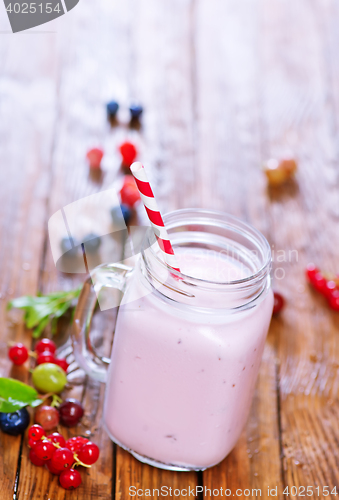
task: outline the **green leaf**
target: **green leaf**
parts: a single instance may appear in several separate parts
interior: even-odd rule
[[[38,338],[41,334],[48,324],[50,320],[50,319],[48,316],[41,321],[40,322],[36,328],[34,328],[32,334],[33,338]]]
[[[7,307],[8,310],[12,309],[13,307],[16,308],[24,308],[32,306],[34,303],[34,298],[29,296],[24,296],[11,300],[13,301],[8,302]]]
[[[54,333],[56,329],[56,323],[58,319],[66,313],[68,309],[74,306],[75,299],[79,297],[81,291],[81,287],[77,288],[78,289],[67,291],[55,292],[45,295],[38,294],[38,297],[29,296],[25,296],[15,299],[8,303],[7,308],[10,309],[14,307],[23,309],[25,312],[24,319],[26,327],[33,330],[33,337],[35,338],[39,337],[48,324],[52,321],[52,333]]]
[[[41,404],[43,400],[38,398],[38,393],[34,388],[17,380],[9,378],[0,378],[0,412],[11,413],[29,405],[35,407]]]

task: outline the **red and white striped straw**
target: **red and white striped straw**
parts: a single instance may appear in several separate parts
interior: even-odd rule
[[[162,217],[157,205],[153,192],[147,177],[146,172],[143,166],[140,162],[135,162],[131,165],[130,169],[134,177],[145,208],[161,251],[163,255],[165,262],[173,269],[180,272],[180,271],[168,234],[164,225]]]

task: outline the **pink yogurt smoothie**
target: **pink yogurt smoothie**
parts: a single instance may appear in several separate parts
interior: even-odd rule
[[[264,299],[251,309],[231,314],[220,311],[208,316],[197,313],[179,311],[151,293],[120,308],[115,334],[104,409],[104,421],[107,430],[112,439],[125,448],[158,462],[185,468],[202,469],[218,463],[230,452],[236,443],[247,420],[273,307],[273,295],[270,288]],[[186,275],[206,280],[222,282],[244,278],[251,272],[229,258],[208,250],[192,249],[176,250],[180,268]],[[144,287],[140,272],[136,271],[129,288]],[[210,294],[206,299],[206,307],[214,307]]]

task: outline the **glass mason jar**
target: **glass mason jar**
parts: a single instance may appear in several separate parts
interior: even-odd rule
[[[264,236],[250,225],[226,214],[203,210],[184,209],[167,214],[164,221],[181,269],[188,274],[173,271],[162,261],[157,244],[150,233],[146,233],[140,254],[133,269],[121,264],[104,265],[95,269],[83,289],[76,312],[73,333],[73,343],[76,359],[89,375],[107,383],[103,417],[106,430],[111,439],[143,462],[162,468],[174,470],[202,470],[221,462],[235,445],[247,420],[273,307],[273,295],[270,284],[271,253],[269,245]],[[123,295],[118,314],[110,363],[107,359],[99,358],[91,346],[89,334],[91,321],[97,298],[117,294]]]

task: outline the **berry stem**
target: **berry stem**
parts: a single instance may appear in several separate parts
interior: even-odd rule
[[[53,394],[52,396],[52,400],[51,407],[55,407],[55,408],[59,407],[62,402],[62,398],[60,398],[57,394]]]
[[[47,440],[53,444],[53,446],[55,446],[56,448],[60,448],[62,447],[58,444],[60,443],[56,443],[54,442],[46,436],[44,436],[40,439],[43,440]]]
[[[74,455],[73,455],[76,461],[73,465],[72,467],[81,465],[82,466],[87,468],[91,468],[91,465],[88,465],[84,463],[79,459],[77,454],[75,452]]]
[[[73,469],[75,466],[79,466],[79,465],[87,468],[91,468],[91,465],[88,465],[84,463],[79,459],[77,454],[75,453],[74,452],[73,456],[75,460],[74,464],[72,466]],[[58,448],[62,448],[61,447],[59,444],[52,441],[46,436],[42,436],[41,440],[47,440],[52,443],[54,447]]]

